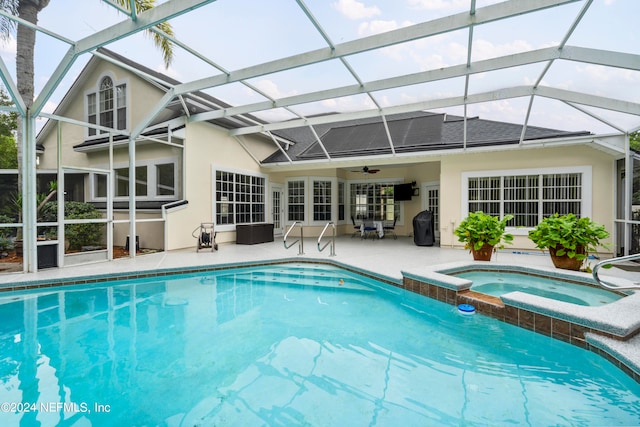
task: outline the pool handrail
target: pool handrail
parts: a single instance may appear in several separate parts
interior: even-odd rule
[[[636,260],[640,259],[640,254],[633,254],[600,261],[595,265],[592,271],[592,275],[597,284],[602,287],[607,289],[614,290],[640,290],[640,282],[635,282],[630,286],[617,286],[613,284],[606,282],[599,278],[598,274],[598,270],[603,266],[616,263],[628,261]]]
[[[299,242],[299,250],[298,255],[304,255],[304,251],[303,246],[304,242],[303,235],[303,225],[301,221],[295,221],[290,227],[283,239],[283,241],[285,249],[288,249],[295,244]],[[297,225],[301,226],[300,227],[300,239],[296,240],[289,245],[287,245],[287,238],[290,233],[295,227]]]
[[[331,249],[330,256],[335,256],[335,245],[336,231],[335,224],[332,222],[328,222],[320,234],[319,239],[318,237],[317,245],[319,252],[321,252],[328,246],[326,245],[332,244]],[[321,241],[324,234],[329,226],[332,226],[332,239],[328,241],[325,245],[321,247]]]

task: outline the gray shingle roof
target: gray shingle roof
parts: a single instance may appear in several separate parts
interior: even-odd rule
[[[464,122],[463,117],[425,112],[415,112],[386,117],[389,132],[396,153],[406,153],[461,148],[464,140]],[[387,155],[393,153],[381,118],[370,118],[361,120],[319,125],[314,127],[324,147],[332,158],[345,158],[366,155]],[[474,117],[467,119],[467,147],[473,147],[519,143],[522,131],[522,125],[486,120]],[[327,158],[323,150],[308,127],[279,130],[277,135],[295,143],[286,154],[293,160],[306,160]],[[530,140],[591,135],[586,131],[574,132],[528,126],[525,135],[525,140]],[[282,162],[288,160],[280,151],[265,159],[264,163]]]

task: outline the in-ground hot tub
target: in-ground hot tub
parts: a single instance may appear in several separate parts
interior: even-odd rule
[[[585,282],[581,283],[562,278],[506,271],[484,270],[473,270],[451,274],[457,277],[470,280],[472,284],[469,290],[498,297],[508,293],[518,291],[551,299],[578,305],[595,307],[605,305],[623,298],[625,294],[611,291],[591,285]]]

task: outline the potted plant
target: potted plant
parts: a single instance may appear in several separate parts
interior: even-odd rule
[[[586,217],[579,218],[573,213],[562,215],[556,213],[546,218],[527,234],[529,238],[539,249],[548,249],[555,267],[572,270],[580,270],[584,260],[600,246],[606,247],[600,242],[610,236],[603,226]]]
[[[465,248],[469,249],[475,260],[490,261],[492,254],[495,250],[504,248],[504,244],[510,244],[513,240],[513,235],[509,233],[505,233],[506,223],[513,218],[513,215],[505,215],[502,219],[485,213],[481,211],[476,211],[468,215],[458,226],[454,231],[459,241],[465,243]]]

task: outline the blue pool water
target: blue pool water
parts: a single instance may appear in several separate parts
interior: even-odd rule
[[[601,357],[571,345],[479,315],[460,315],[455,308],[336,268],[293,264],[120,282],[9,295],[0,298],[0,426],[9,426],[322,426],[459,426],[640,425],[640,385]]]
[[[584,306],[601,306],[618,300],[624,296],[605,289],[563,281],[559,279],[543,277],[511,272],[497,271],[471,271],[455,274],[456,277],[464,278],[472,281],[471,290],[498,297],[507,293],[517,291]]]

